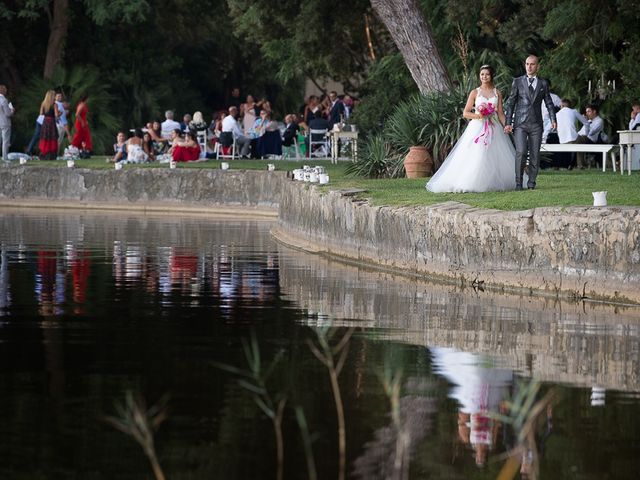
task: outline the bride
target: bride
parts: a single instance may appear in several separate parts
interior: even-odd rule
[[[515,149],[511,141],[503,131],[505,120],[502,95],[493,85],[494,69],[488,65],[483,65],[480,69],[480,86],[471,91],[462,116],[470,121],[464,132],[439,169],[426,185],[426,189],[433,192],[481,192],[511,190],[515,190]]]

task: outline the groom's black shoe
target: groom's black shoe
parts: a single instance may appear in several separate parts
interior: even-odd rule
[[[518,191],[522,191],[523,189],[522,185],[516,185],[515,190]]]
[[[531,186],[527,187],[529,190],[534,190],[535,188],[535,186]]]

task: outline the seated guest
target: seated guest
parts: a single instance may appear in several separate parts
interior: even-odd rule
[[[222,122],[225,116],[225,111],[219,111],[214,113],[212,121],[209,127],[209,137],[218,139],[222,130]]]
[[[297,118],[295,114],[287,114],[284,119],[285,126],[285,130],[283,134],[283,146],[292,146],[299,130],[300,129],[297,122]]]
[[[578,133],[576,127],[576,122],[579,122],[588,129],[589,125],[587,119],[576,110],[572,108],[571,100],[565,99],[561,101],[561,109],[556,113],[558,139],[561,144],[574,143],[578,137]],[[572,153],[567,152],[565,153],[556,153],[555,157],[560,158],[556,166],[561,167],[573,168],[574,162]]]
[[[116,142],[113,146],[114,152],[114,157],[106,161],[113,163],[119,162],[119,161],[127,159],[127,151],[126,136],[124,132],[121,131],[117,133]]]
[[[236,142],[237,145],[240,150],[240,156],[248,158],[250,147],[250,138],[245,137],[237,121],[238,115],[238,109],[233,106],[229,108],[229,114],[222,120],[222,133],[231,133]]]
[[[156,160],[155,152],[153,142],[149,131],[143,133],[142,141],[142,147],[144,152],[147,156],[149,162],[151,162]]]
[[[148,159],[148,155],[144,152],[143,147],[143,134],[141,129],[135,129],[134,135],[127,140],[127,162],[139,164],[140,163],[145,163]]]
[[[631,116],[629,124],[629,130],[633,130],[640,129],[640,104],[637,103],[632,106]]]
[[[271,113],[263,109],[260,113],[260,119],[256,121],[256,125],[254,130],[258,137],[255,141],[255,152],[258,157],[264,157],[268,155],[276,155],[280,156],[282,153],[282,140],[279,128],[278,122],[271,120]]]
[[[160,122],[154,121],[147,124],[147,130],[151,138],[155,156],[161,155],[167,151],[169,147],[169,140],[162,138],[161,133],[161,127]]]
[[[588,105],[585,110],[585,113],[588,120],[588,125],[583,126],[578,133],[578,136],[574,143],[579,144],[593,144],[604,143],[608,140],[608,136],[603,132],[604,123],[598,114],[598,107],[594,105]],[[576,156],[578,168],[585,168],[585,154],[582,152],[578,152]]]
[[[161,124],[161,137],[166,140],[171,140],[172,132],[177,129],[181,129],[181,124],[174,120],[174,112],[171,110],[167,110],[165,113],[166,120]]]
[[[202,131],[207,129],[207,125],[205,121],[201,112],[200,111],[196,111],[193,116],[193,118],[188,125],[188,128],[193,131]]]
[[[186,132],[189,128],[189,126],[192,120],[192,118],[191,114],[187,113],[183,114],[183,119],[181,123],[180,121],[180,127],[183,132]]]
[[[172,157],[175,162],[185,162],[198,160],[200,156],[200,148],[195,137],[195,134],[188,130],[184,135],[184,138],[180,138],[177,134],[172,148]]]

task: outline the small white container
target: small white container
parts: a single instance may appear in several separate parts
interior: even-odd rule
[[[267,170],[270,171],[274,171],[275,169],[275,164],[271,164],[271,163],[267,165]]]
[[[221,162],[221,169],[224,170],[228,170],[229,168],[229,163],[227,162]]]
[[[123,166],[122,163],[118,162],[116,162],[114,166],[115,170],[122,170]]]
[[[20,165],[23,165],[27,163],[27,159],[23,157],[22,156],[19,160]]]
[[[304,177],[303,178],[304,182],[310,182],[310,177],[311,173],[309,171],[305,171],[304,173]]]
[[[309,176],[309,181],[312,183],[317,183],[319,179],[318,178],[318,174],[314,171],[312,171]]]
[[[596,192],[592,192],[593,197],[594,199],[593,206],[607,206],[607,191],[598,191]]]
[[[293,172],[294,180],[299,181],[303,181],[304,179],[304,171],[301,169],[294,169]]]
[[[177,162],[173,161],[170,161],[169,165],[170,169],[176,169],[177,167]]]
[[[74,160],[67,160],[67,166],[68,168],[72,168],[76,165],[75,164]]]
[[[325,184],[329,183],[329,175],[325,173],[322,173],[318,175],[320,185],[321,184]]]

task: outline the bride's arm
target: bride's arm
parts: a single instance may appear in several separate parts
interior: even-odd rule
[[[477,91],[474,89],[470,93],[466,104],[464,108],[463,114],[463,118],[468,119],[481,119],[482,117],[481,115],[472,111],[473,107],[474,108]]]
[[[502,125],[504,126],[506,122],[506,117],[503,110],[503,100],[502,95],[500,91],[497,91],[498,102],[497,111],[498,117]]]

